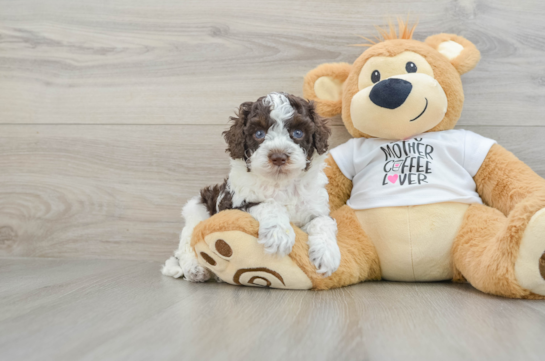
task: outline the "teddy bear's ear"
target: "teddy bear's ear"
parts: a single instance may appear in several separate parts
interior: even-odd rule
[[[433,48],[446,57],[457,70],[460,75],[472,70],[476,66],[480,59],[480,53],[473,43],[463,37],[453,34],[443,34],[445,33],[431,36],[426,39],[425,43]]]
[[[305,76],[303,91],[304,97],[315,102],[317,113],[325,117],[332,117],[342,112],[342,87],[350,72],[351,65],[346,63],[330,63],[328,64],[323,64],[312,70]]]

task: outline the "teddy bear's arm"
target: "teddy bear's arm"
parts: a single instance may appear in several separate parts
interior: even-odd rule
[[[325,161],[327,165],[324,171],[328,178],[329,182],[326,186],[329,196],[330,212],[334,211],[346,204],[347,201],[350,197],[353,185],[352,181],[345,176],[340,169],[331,155]]]
[[[477,187],[477,191],[486,204],[499,210],[507,215],[513,210],[515,206],[525,199],[531,202],[531,197],[538,203],[545,195],[545,180],[535,173],[531,168],[521,161],[513,154],[498,144],[494,144],[474,178]],[[544,203],[541,207],[545,207]]]

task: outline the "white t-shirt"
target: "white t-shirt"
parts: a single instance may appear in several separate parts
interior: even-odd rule
[[[476,185],[473,179],[495,141],[466,130],[450,130],[444,131],[425,133],[404,141],[396,141],[372,138],[355,138],[329,151],[343,174],[354,183],[351,196],[347,203],[352,209],[365,209],[383,207],[418,205],[444,202],[483,203],[476,190]]]

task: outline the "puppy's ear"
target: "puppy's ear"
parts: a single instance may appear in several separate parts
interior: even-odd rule
[[[247,121],[247,118],[250,112],[253,102],[243,102],[240,106],[236,116],[229,117],[232,124],[229,130],[223,132],[223,136],[228,146],[226,150],[230,155],[232,159],[245,159],[245,142],[244,127]]]
[[[314,146],[320,156],[328,150],[328,140],[331,134],[331,129],[328,124],[329,119],[321,116],[316,112],[315,105],[313,101],[309,101],[309,112],[312,119],[315,125],[315,131],[313,136],[313,140]]]

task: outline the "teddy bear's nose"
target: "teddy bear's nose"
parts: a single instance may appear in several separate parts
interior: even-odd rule
[[[402,79],[390,78],[379,82],[374,85],[369,95],[371,101],[378,106],[389,109],[393,109],[397,108],[403,104],[409,95],[412,89],[412,84],[409,82]]]

